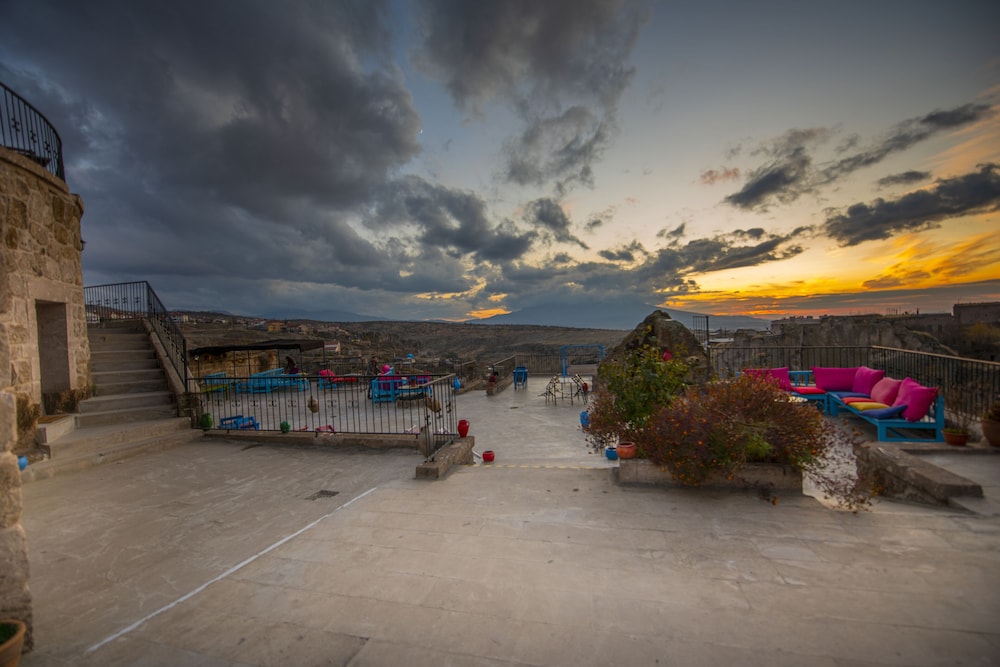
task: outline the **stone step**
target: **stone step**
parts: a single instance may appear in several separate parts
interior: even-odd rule
[[[161,369],[158,367],[134,370],[123,370],[96,372],[92,372],[92,382],[98,387],[98,395],[105,393],[114,393],[116,392],[103,391],[103,387],[119,384],[138,383],[142,383],[157,380],[161,380],[165,382],[165,378]]]
[[[149,379],[143,380],[131,380],[123,382],[105,382],[95,383],[97,390],[96,395],[101,397],[105,396],[123,394],[164,391],[168,389],[167,382],[160,372],[158,372]]]
[[[176,409],[174,405],[170,405],[139,407],[124,409],[116,409],[76,415],[77,429],[142,421],[158,420],[176,417]]]
[[[101,366],[108,365],[120,360],[143,360],[149,358],[157,358],[153,349],[148,343],[144,347],[124,349],[116,348],[109,348],[103,351],[91,351],[91,360],[92,366],[97,365]]]
[[[91,335],[89,342],[92,351],[96,350],[103,351],[107,349],[125,349],[148,348],[150,343],[149,338],[145,333],[128,333]]]
[[[190,428],[190,419],[184,418],[164,419],[81,429],[41,448],[48,451],[50,458],[30,465],[21,473],[22,483],[50,478],[56,475],[83,470],[98,465],[191,442],[203,437],[202,431]]]
[[[109,358],[98,363],[96,367],[92,364],[92,373],[99,373],[116,371],[137,370],[153,368],[159,369],[159,363],[154,354],[148,356],[144,356],[133,358],[127,356],[114,359]]]
[[[79,411],[80,415],[113,410],[171,405],[172,401],[172,395],[169,391],[137,392],[101,395],[84,400],[79,403]]]

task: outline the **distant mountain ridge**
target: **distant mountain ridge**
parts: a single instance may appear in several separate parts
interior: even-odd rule
[[[556,303],[534,306],[510,313],[480,320],[484,324],[514,324],[559,326],[600,329],[631,330],[640,323],[651,313],[657,310],[663,311],[689,328],[694,328],[694,318],[701,313],[659,307],[639,302],[602,302],[590,304],[562,304]],[[771,321],[745,316],[723,316],[709,315],[709,330],[727,330],[748,329],[767,330]]]

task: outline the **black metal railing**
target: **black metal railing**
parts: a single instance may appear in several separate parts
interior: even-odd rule
[[[0,141],[2,145],[30,159],[40,165],[59,178],[65,180],[61,138],[56,130],[41,112],[4,84],[0,82],[0,92],[2,92],[2,104],[0,104]]]
[[[457,437],[457,426],[454,375],[433,376],[309,375],[288,375],[277,369],[243,377],[233,377],[221,372],[193,378],[189,387],[200,396],[200,416],[211,416],[201,427],[225,430],[311,432],[319,436],[330,434],[412,435],[423,453],[428,455]]]
[[[910,377],[924,385],[938,387],[943,395],[948,413],[978,419],[1000,394],[1000,363],[946,355],[878,346],[832,347],[719,347],[713,348],[712,360],[714,371],[719,378],[730,378],[744,368],[776,368],[787,367],[793,370],[808,370],[813,367],[849,367],[862,365],[885,371],[888,376],[900,379]]]
[[[147,281],[138,282],[109,284],[84,288],[86,319],[89,324],[96,324],[126,320],[141,320],[145,321],[162,346],[167,357],[183,383],[187,381],[187,344],[183,334]]]

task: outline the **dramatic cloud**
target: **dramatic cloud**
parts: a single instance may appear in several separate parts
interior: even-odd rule
[[[542,228],[552,235],[556,241],[572,243],[577,245],[584,249],[588,248],[586,244],[570,232],[571,222],[557,201],[546,198],[533,201],[529,205],[525,219],[529,224]]]
[[[892,154],[903,151],[939,133],[973,123],[993,114],[990,106],[985,104],[966,104],[953,109],[938,111],[900,123],[878,142],[820,167],[815,166],[812,151],[831,136],[831,131],[822,129],[793,130],[771,143],[760,147],[756,152],[769,156],[772,160],[751,172],[743,188],[724,199],[728,203],[743,210],[764,209],[773,202],[788,203],[821,186],[829,185],[862,168],[878,164]],[[838,149],[841,153],[855,149],[857,141],[853,139]]]
[[[845,213],[828,218],[823,227],[824,232],[843,246],[852,246],[866,241],[890,238],[896,234],[924,229],[939,225],[943,220],[996,210],[1000,204],[1000,165],[988,164],[980,167],[979,171],[951,179],[939,179],[932,188],[907,194],[895,200],[876,199],[872,204],[856,204],[848,207]]]
[[[474,114],[484,113],[486,106],[497,101],[505,102],[521,117],[525,127],[521,134],[510,138],[505,146],[507,167],[502,175],[511,182],[523,185],[541,185],[552,181],[557,196],[565,193],[574,183],[593,186],[592,166],[608,145],[615,132],[617,106],[635,71],[627,61],[646,17],[643,3],[600,0],[573,0],[489,2],[466,2],[451,0],[422,0],[419,5],[424,42],[415,59],[427,70],[443,80],[456,104]]]
[[[909,185],[921,182],[927,179],[931,176],[930,172],[918,171],[914,170],[910,170],[902,173],[890,175],[882,178],[877,181],[878,187],[887,187],[897,185]]]

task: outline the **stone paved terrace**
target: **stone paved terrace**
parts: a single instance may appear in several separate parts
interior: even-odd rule
[[[61,665],[732,665],[872,667],[878,665],[1000,665],[1000,517],[987,506],[982,514],[882,500],[862,514],[833,511],[808,496],[784,497],[774,506],[751,494],[680,488],[623,487],[614,483],[610,462],[588,453],[578,424],[581,405],[546,405],[539,395],[544,380],[532,378],[528,391],[485,397],[481,391],[459,397],[460,416],[471,420],[477,451],[496,450],[496,465],[457,468],[441,482],[413,479],[419,456],[405,451],[329,450],[194,437],[190,444],[26,485],[24,526],[29,535],[37,649],[22,660],[24,667]],[[942,453],[936,462],[980,476],[989,502],[997,502],[1000,457],[981,455],[971,460]]]

